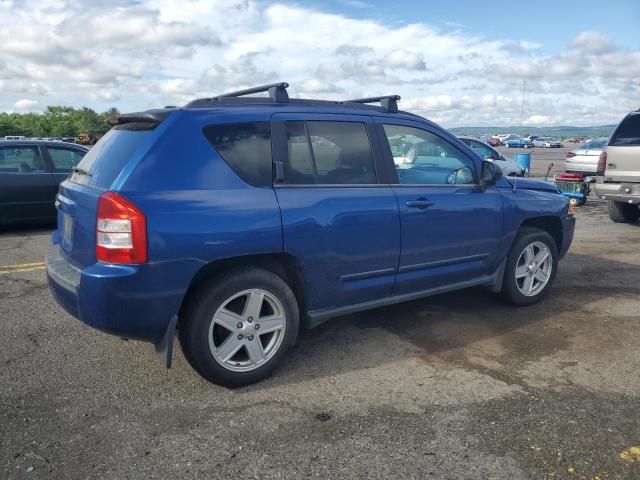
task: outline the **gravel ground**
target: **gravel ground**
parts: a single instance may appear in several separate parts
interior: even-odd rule
[[[614,225],[607,217],[604,202],[592,199],[578,211],[576,235],[570,254],[562,262],[551,295],[538,305],[520,309],[508,306],[483,290],[473,289],[335,319],[303,335],[300,342],[273,378],[251,387],[231,391],[205,382],[189,368],[178,348],[174,355],[174,368],[165,371],[149,345],[120,339],[94,331],[64,313],[50,298],[40,263],[49,240],[47,228],[15,230],[0,234],[0,266],[32,264],[0,272],[0,478],[238,478],[567,479],[640,479],[640,458],[631,447],[640,446],[640,254],[637,247],[640,225]]]

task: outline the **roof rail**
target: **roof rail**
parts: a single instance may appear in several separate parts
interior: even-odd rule
[[[272,101],[280,103],[286,103],[290,100],[286,89],[290,86],[285,82],[279,82],[250,88],[223,94],[213,98],[228,97],[239,97],[253,94],[255,93],[268,92]]]
[[[380,102],[380,106],[390,113],[398,113],[398,108],[397,101],[402,98],[398,95],[386,95],[388,96],[371,97],[358,99],[348,100],[344,103],[360,103],[364,104]]]

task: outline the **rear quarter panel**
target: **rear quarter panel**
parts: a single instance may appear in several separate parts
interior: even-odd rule
[[[242,255],[282,252],[282,233],[279,207],[273,188],[254,187],[242,181],[216,152],[203,135],[202,128],[210,124],[235,121],[258,120],[255,115],[248,118],[217,115],[210,110],[201,114],[176,112],[172,129],[156,141],[139,164],[135,165],[117,190],[136,204],[147,216],[149,262],[156,267],[166,290],[171,290],[178,307],[191,281],[199,269],[211,261]]]

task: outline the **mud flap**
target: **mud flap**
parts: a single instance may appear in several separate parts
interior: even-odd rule
[[[172,360],[173,343],[175,336],[178,317],[175,314],[171,319],[164,335],[160,341],[155,346],[155,351],[160,357],[166,368],[171,368]]]
[[[498,268],[494,274],[495,279],[495,283],[488,289],[494,293],[499,293],[502,289],[504,275],[506,266],[507,258],[505,257]]]

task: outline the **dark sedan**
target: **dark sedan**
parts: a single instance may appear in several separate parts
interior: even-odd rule
[[[45,221],[53,221],[57,215],[54,204],[59,185],[88,151],[87,147],[71,143],[55,141],[19,140],[0,141],[0,225],[14,223]]]

